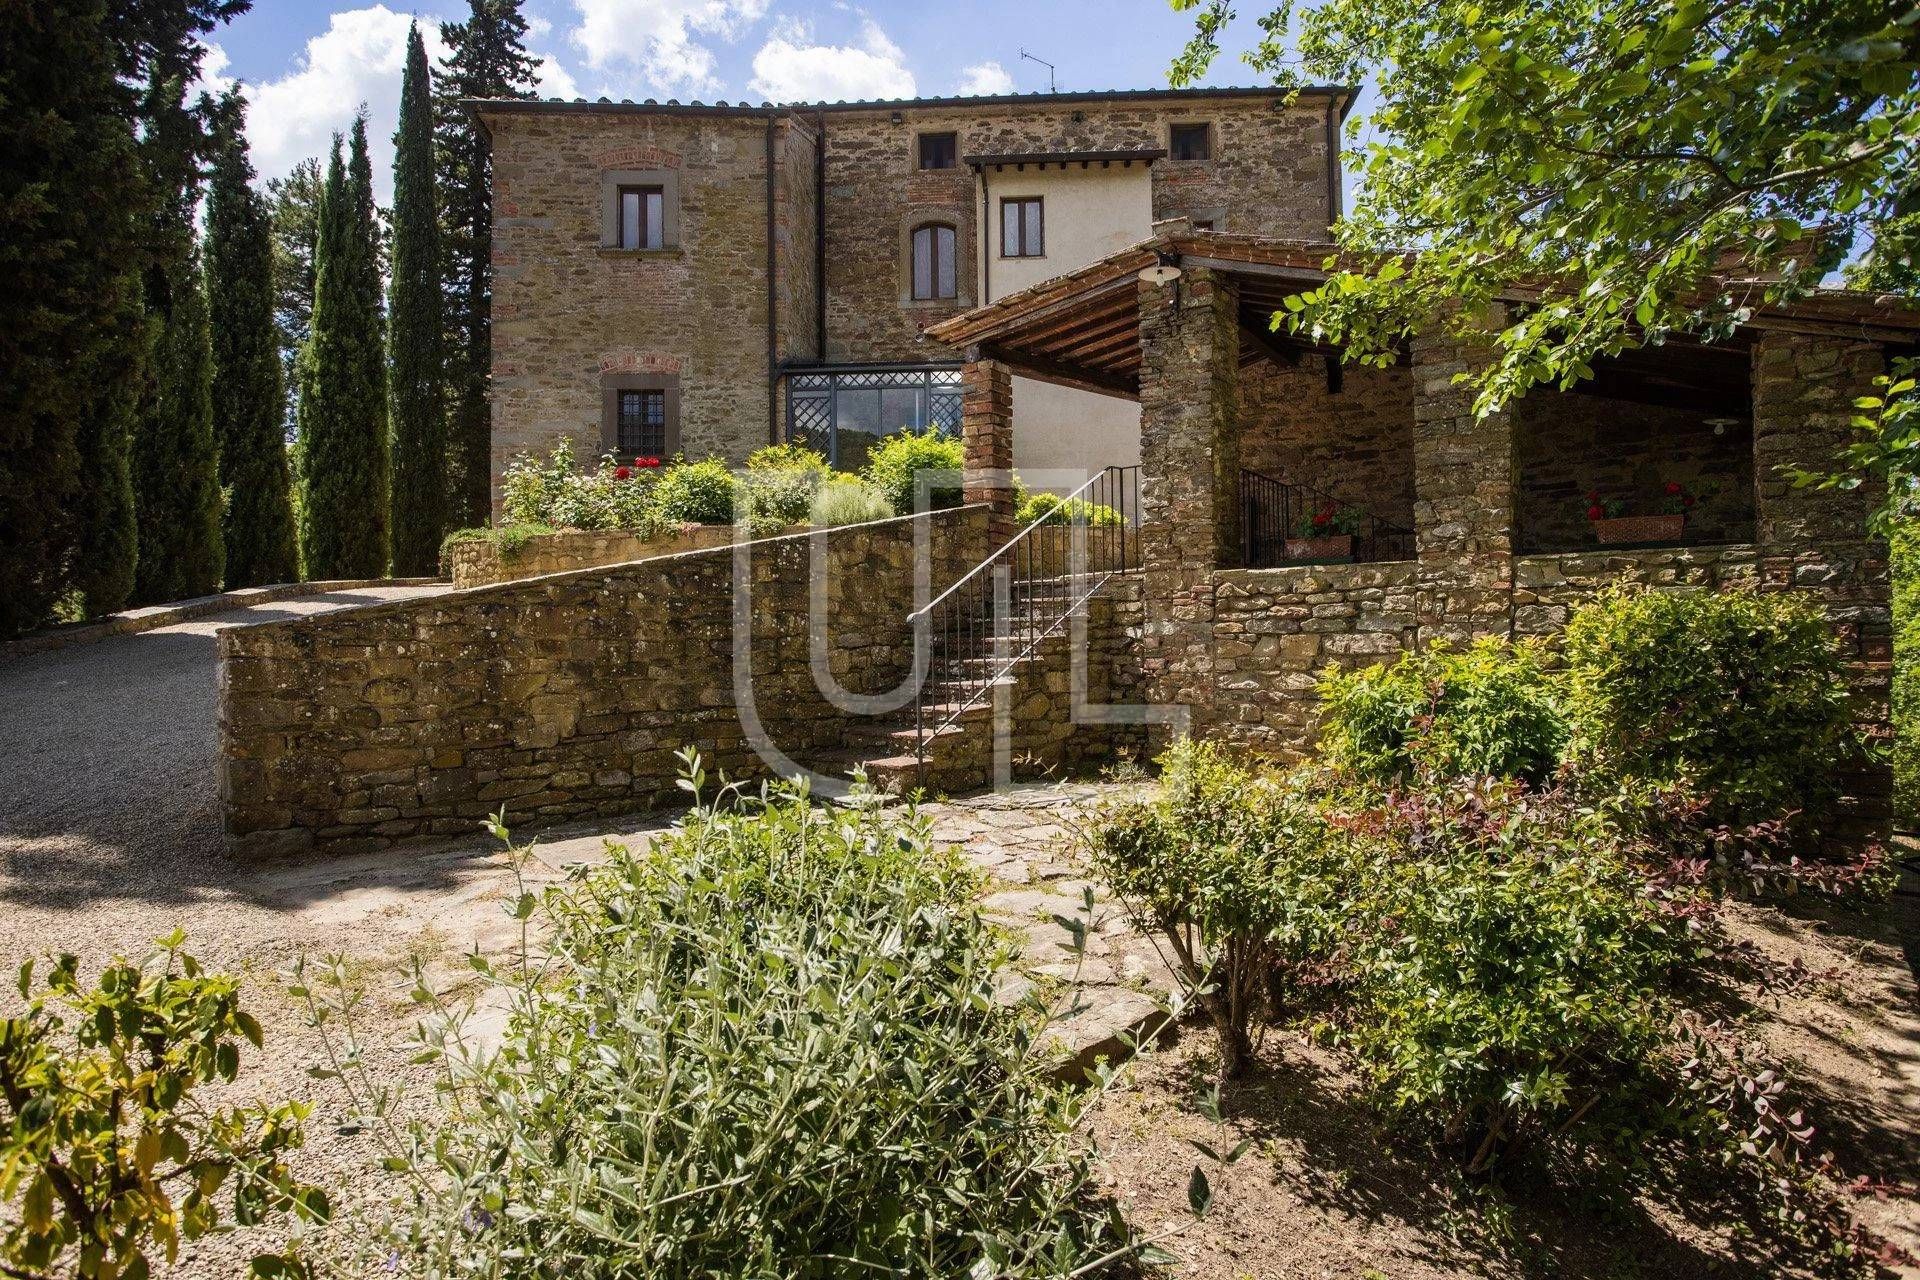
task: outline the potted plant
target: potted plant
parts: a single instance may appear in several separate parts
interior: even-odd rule
[[[1286,559],[1298,563],[1345,563],[1353,560],[1353,537],[1359,527],[1359,513],[1353,508],[1329,502],[1301,514],[1292,533],[1285,541]]]
[[[1673,543],[1683,541],[1687,516],[1697,500],[1681,482],[1671,481],[1664,484],[1659,514],[1628,515],[1625,501],[1618,498],[1604,498],[1596,491],[1587,494],[1587,515],[1599,544],[1609,546],[1624,546]]]

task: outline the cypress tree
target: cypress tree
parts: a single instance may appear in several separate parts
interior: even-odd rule
[[[449,461],[455,487],[448,518],[464,526],[485,525],[491,508],[491,447],[488,393],[491,359],[491,168],[487,137],[459,102],[464,99],[528,98],[534,96],[536,61],[525,50],[527,23],[521,12],[521,0],[471,0],[468,22],[443,25],[441,35],[449,49],[437,95],[442,195],[444,200],[449,373],[454,401],[450,420]]]
[[[206,594],[219,589],[223,568],[220,528],[222,502],[212,421],[210,332],[193,223],[200,190],[200,161],[206,138],[197,111],[185,105],[183,82],[176,77],[149,82],[146,93],[147,132],[142,142],[146,170],[156,195],[146,293],[154,337],[154,363],[134,430],[132,457],[139,549],[134,594],[136,602],[152,603]]]
[[[349,163],[343,167],[337,136],[323,194],[316,254],[316,284],[309,338],[301,358],[299,419],[304,490],[301,508],[303,547],[308,575],[315,579],[379,577],[387,573],[390,551],[386,377],[375,217],[364,115],[354,122]]]
[[[430,73],[423,41],[416,23],[410,29],[395,148],[390,327],[390,370],[392,433],[392,526],[394,572],[404,576],[430,575],[437,570],[439,543],[445,532],[445,406],[439,236]]]
[[[297,560],[283,422],[284,398],[274,308],[272,224],[264,201],[252,185],[253,174],[244,138],[245,104],[235,89],[221,99],[215,121],[215,158],[209,186],[206,240],[206,283],[212,340],[212,395],[220,481],[227,494],[223,533],[226,555],[226,586],[233,588],[296,580]]]
[[[0,637],[43,625],[72,585],[86,592],[82,607],[101,613],[124,602],[133,554],[123,441],[125,417],[102,419],[101,410],[127,398],[142,366],[138,257],[141,186],[128,114],[131,109],[105,29],[105,0],[24,0],[0,7],[0,118]],[[95,496],[120,497],[117,517]]]

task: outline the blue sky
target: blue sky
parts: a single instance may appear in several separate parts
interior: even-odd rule
[[[1160,0],[1004,0],[965,4],[815,2],[811,0],[527,0],[532,50],[542,57],[543,88],[552,96],[757,101],[1046,90],[1047,69],[1019,58],[1022,49],[1054,63],[1060,90],[1164,87],[1167,65],[1191,32],[1191,19]],[[369,111],[376,146],[387,151],[397,104],[405,31],[414,16],[428,29],[430,52],[437,52],[437,22],[463,16],[466,0],[366,3],[349,0],[255,0],[254,10],[214,34],[207,69],[209,82],[244,81],[252,104],[249,130],[257,169],[277,177],[304,156],[320,154],[363,102]],[[1251,17],[1242,17],[1231,31],[1210,80],[1217,85],[1257,83],[1237,54],[1259,36]],[[376,155],[378,182],[385,197],[388,165]]]

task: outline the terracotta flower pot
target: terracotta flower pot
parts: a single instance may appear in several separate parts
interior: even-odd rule
[[[1655,515],[1602,518],[1591,521],[1597,540],[1603,545],[1636,545],[1678,542],[1684,537],[1685,514]]]
[[[1353,537],[1348,533],[1306,538],[1288,538],[1285,542],[1286,557],[1290,562],[1307,563],[1338,563],[1351,562],[1353,558]]]

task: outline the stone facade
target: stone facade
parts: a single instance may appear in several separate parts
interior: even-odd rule
[[[457,590],[588,568],[613,565],[692,550],[729,545],[734,537],[733,526],[698,526],[648,539],[628,530],[567,530],[536,536],[510,550],[487,538],[456,542],[445,550],[443,567]]]
[[[521,452],[545,453],[559,436],[573,440],[577,457],[593,460],[604,450],[605,388],[610,375],[652,377],[677,391],[677,448],[693,458],[715,453],[737,461],[772,438],[775,419],[766,340],[770,310],[778,357],[813,353],[813,138],[803,122],[785,116],[532,114],[489,116],[494,158],[493,451],[495,490],[506,463]],[[655,173],[670,189],[678,242],[653,251],[607,247],[605,207],[614,174]],[[774,171],[791,179],[768,184],[770,147]]]
[[[1398,528],[1411,529],[1414,521],[1413,402],[1412,370],[1401,364],[1382,369],[1346,367],[1339,392],[1329,391],[1325,357],[1305,356],[1293,367],[1264,362],[1241,370],[1239,397],[1239,454],[1242,467],[1313,489],[1359,508]]]
[[[1211,97],[1201,92],[1094,102],[1029,96],[1007,103],[885,107],[823,114],[827,140],[828,360],[842,361],[953,358],[921,337],[925,327],[978,304],[997,264],[990,260],[983,283],[979,255],[981,186],[968,168],[921,172],[916,165],[916,140],[923,133],[955,132],[960,156],[1167,149],[1173,123],[1209,123],[1213,131],[1212,160],[1155,160],[1151,172],[1153,218],[1208,215],[1224,230],[1302,239],[1323,239],[1329,225],[1328,193],[1327,102],[1310,96],[1286,108],[1283,94]],[[905,263],[898,247],[903,227],[931,220],[950,220],[957,230],[959,297],[945,302],[902,303]],[[985,183],[990,216],[997,216],[991,171]]]
[[[1657,514],[1666,483],[1678,483],[1698,499],[1687,515],[1687,542],[1703,544],[1743,543],[1755,540],[1754,443],[1746,404],[1730,404],[1722,415],[1588,394],[1540,390],[1522,399],[1513,407],[1520,489],[1517,551],[1529,553],[1574,551],[1595,548],[1596,540],[1587,515],[1590,493],[1621,501],[1631,515]]]

